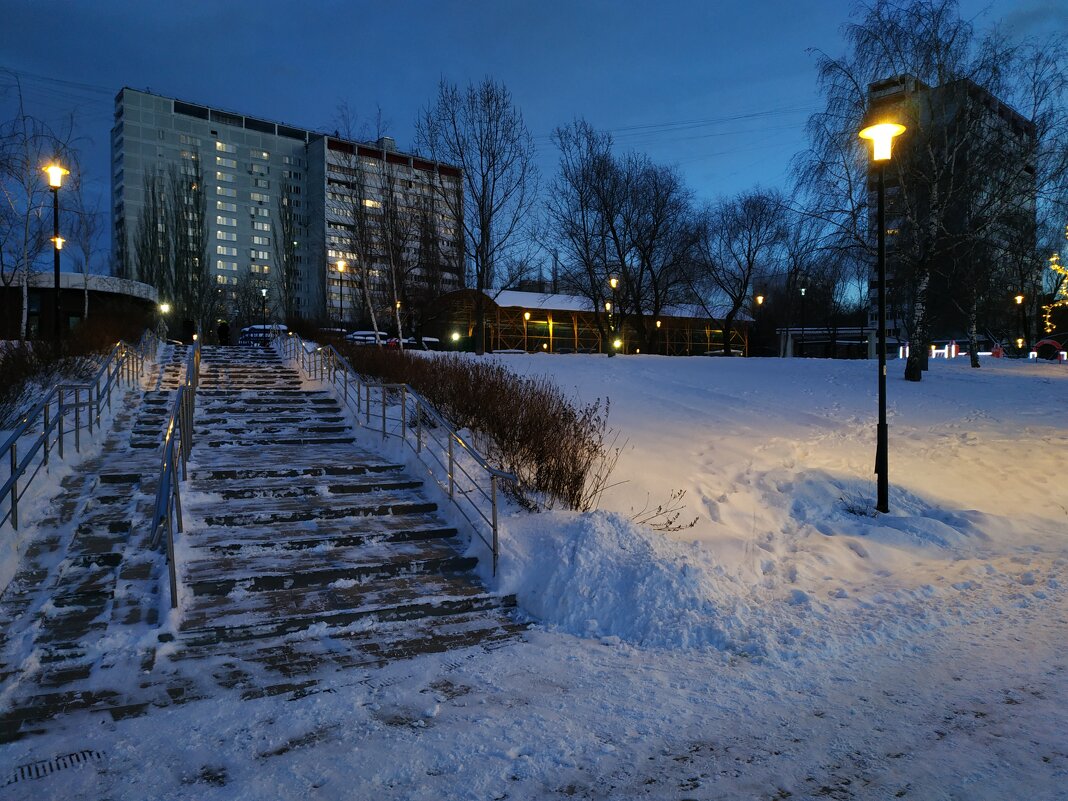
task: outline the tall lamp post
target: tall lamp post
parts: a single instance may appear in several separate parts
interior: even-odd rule
[[[619,279],[615,276],[609,277],[609,285],[612,291],[612,299],[610,307],[606,302],[606,308],[609,312],[609,325],[611,336],[610,346],[608,350],[608,357],[614,356],[616,351],[619,347],[619,317],[618,294]]]
[[[806,327],[805,300],[807,287],[800,287],[801,303],[801,339],[800,356],[804,356],[805,345]]]
[[[42,170],[48,175],[50,189],[53,195],[53,229],[54,261],[54,305],[53,309],[54,319],[53,336],[55,345],[58,347],[61,337],[60,271],[60,254],[64,241],[59,234],[59,204],[58,195],[64,176],[69,175],[69,171],[54,161]]]
[[[342,330],[342,336],[345,332],[344,315],[344,272],[348,263],[344,260],[339,260],[337,264],[337,268],[339,276],[339,326]]]
[[[885,513],[889,511],[888,496],[888,429],[886,419],[886,303],[885,280],[885,186],[884,179],[885,165],[891,158],[892,140],[906,131],[905,126],[897,123],[884,122],[867,126],[860,131],[860,137],[873,142],[872,160],[876,163],[878,186],[877,224],[878,277],[878,374],[879,418],[877,430],[877,445],[875,471],[878,477],[876,510]]]
[[[758,311],[764,302],[765,298],[764,294],[755,294],[754,300],[756,305],[753,309],[753,327],[759,337],[759,331],[757,317]]]
[[[1014,299],[1018,309],[1018,313],[1021,338],[1026,342],[1028,336],[1023,305],[1026,297],[1021,293],[1018,293]]]
[[[267,342],[266,326],[267,322],[267,312],[266,305],[268,290],[265,286],[261,290],[262,305],[263,343],[266,344]]]

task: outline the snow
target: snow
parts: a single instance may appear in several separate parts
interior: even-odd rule
[[[1068,504],[1061,489],[1068,442],[1068,365],[990,359],[973,371],[965,360],[935,361],[920,385],[901,381],[900,362],[889,365],[890,514],[875,515],[874,507],[875,363],[862,361],[505,355],[495,357],[518,372],[549,375],[579,400],[611,399],[610,425],[627,441],[598,512],[503,513],[499,590],[514,593],[531,626],[515,643],[417,657],[378,669],[323,675],[314,695],[241,700],[237,691],[123,720],[83,717],[0,748],[0,784],[14,767],[91,747],[101,760],[5,788],[10,798],[404,798],[828,798],[1065,799],[1068,785],[1068,651]],[[632,521],[684,489],[679,531],[655,531]]]

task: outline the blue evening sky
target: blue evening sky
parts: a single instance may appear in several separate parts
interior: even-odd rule
[[[339,103],[346,103],[369,123],[379,107],[401,149],[411,148],[415,115],[433,96],[440,77],[463,84],[489,74],[507,83],[536,140],[545,181],[556,167],[549,133],[578,115],[614,134],[619,150],[642,149],[657,161],[677,164],[699,198],[785,183],[792,156],[804,146],[803,121],[819,105],[811,47],[841,53],[841,29],[851,5],[843,0],[666,0],[657,3],[628,0],[461,1],[327,2],[187,0],[181,3],[108,1],[0,0],[0,68],[20,72],[28,110],[52,120],[74,109],[90,186],[107,192],[108,133],[114,92],[125,85],[313,129],[334,131]],[[1000,18],[1019,33],[1068,32],[1068,3],[1051,0],[962,0],[962,13],[983,27]],[[0,88],[11,84],[11,76],[0,73]]]

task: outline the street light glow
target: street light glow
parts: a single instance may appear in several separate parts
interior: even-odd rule
[[[63,237],[55,236],[50,239],[53,241],[56,250],[61,250],[66,240]]]
[[[163,314],[168,314],[171,310],[171,305],[165,301],[164,303],[159,304],[159,311]]]
[[[460,340],[461,336],[459,332],[454,332],[451,334],[451,338],[453,342],[456,342]]]
[[[763,304],[765,297],[762,295],[758,294],[755,299],[758,306]]]
[[[892,140],[906,131],[906,127],[897,123],[881,123],[866,127],[860,131],[859,137],[873,141],[873,161],[885,161],[891,159]]]
[[[340,273],[344,272],[344,271],[347,266],[347,262],[344,260],[339,260],[337,263],[337,269]]]
[[[613,342],[613,347],[617,349],[621,348],[622,344],[622,340],[617,338]]]
[[[610,288],[614,290],[618,288],[618,278],[614,277],[609,278],[609,282]]]
[[[1017,305],[1022,305],[1025,299],[1023,294],[1017,294],[1014,299]]]
[[[531,316],[529,311],[525,312],[524,313],[524,320],[529,321]]]
[[[58,164],[53,162],[42,169],[48,176],[50,188],[59,189],[62,185],[63,178],[70,174],[69,171]]]

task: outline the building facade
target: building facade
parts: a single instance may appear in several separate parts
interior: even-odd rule
[[[436,202],[432,219],[408,199],[413,196],[440,196],[442,191],[461,192],[459,169],[398,152],[390,140],[368,144],[124,87],[116,97],[112,144],[112,262],[119,277],[151,281],[161,270],[149,262],[158,259],[169,270],[166,252],[147,257],[145,219],[160,219],[159,232],[176,216],[156,214],[152,205],[180,206],[173,187],[195,192],[203,208],[203,257],[198,243],[194,259],[204,280],[223,299],[219,316],[230,317],[251,290],[268,289],[273,318],[280,319],[286,307],[295,316],[321,321],[339,319],[343,307],[346,319],[360,319],[359,312],[369,300],[387,310],[393,260],[383,247],[383,235],[365,237],[364,247],[354,246],[355,224],[344,219],[354,182],[361,187],[362,232],[383,230],[383,209],[398,209],[432,229],[438,263],[445,285],[460,285],[463,257],[459,220],[451,213],[460,205]],[[371,291],[343,296],[342,290],[362,285],[364,269]],[[429,258],[428,251],[412,248],[397,251],[410,259]],[[405,277],[415,283],[421,267],[405,263]],[[347,261],[347,277],[336,270],[340,260]],[[397,190],[389,201],[381,196],[386,189]],[[343,169],[356,171],[356,176],[342,174]]]
[[[908,128],[895,144],[893,158],[886,168],[887,336],[890,341],[907,339],[918,296],[927,306],[926,315],[936,329],[926,332],[931,336],[961,335],[968,315],[991,313],[966,297],[965,292],[983,293],[989,280],[1004,281],[1010,272],[1007,261],[1034,247],[1036,198],[1035,167],[1036,132],[1033,124],[982,87],[965,78],[932,88],[909,74],[872,83],[868,88],[869,114],[873,120],[894,120]],[[869,285],[869,326],[878,326],[878,286],[873,264]],[[869,162],[868,186],[869,210],[876,208],[877,166]],[[875,241],[877,232],[874,210],[869,217],[870,241]]]

